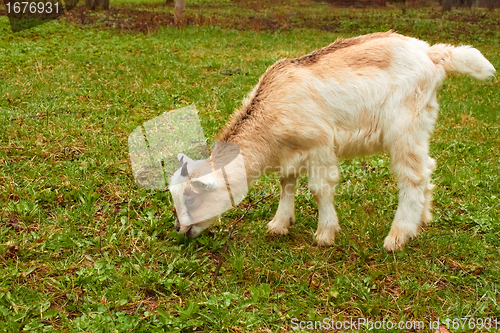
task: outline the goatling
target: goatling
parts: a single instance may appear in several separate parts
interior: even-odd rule
[[[244,189],[265,172],[280,171],[281,196],[276,214],[267,226],[271,234],[286,234],[291,221],[295,221],[294,206],[295,187],[301,170],[307,170],[309,177],[309,188],[317,203],[319,214],[318,228],[315,235],[318,245],[333,245],[335,235],[340,229],[333,203],[334,190],[339,180],[338,164],[340,159],[388,151],[391,157],[391,169],[396,174],[399,190],[399,203],[391,229],[384,243],[385,250],[391,252],[400,249],[410,239],[416,236],[422,224],[431,220],[431,175],[436,163],[429,155],[429,139],[438,114],[436,92],[450,72],[459,72],[483,80],[495,73],[494,67],[478,50],[468,46],[454,46],[438,44],[431,47],[426,42],[391,32],[385,32],[338,40],[328,46],[296,59],[278,61],[264,73],[239,110],[217,138],[215,142],[236,144],[241,150],[242,160],[237,168],[226,168],[225,174],[212,172],[214,159],[226,166],[239,152],[230,152],[226,145],[216,144],[210,159],[195,161],[180,153],[180,167],[173,176],[171,191],[178,214],[177,231],[195,237],[212,224],[213,218],[210,213],[227,194],[227,184],[240,184]]]

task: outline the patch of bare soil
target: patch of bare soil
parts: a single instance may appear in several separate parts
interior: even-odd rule
[[[489,27],[497,30],[500,29],[500,21],[491,20],[486,13],[475,13],[471,12],[465,15],[463,12],[453,12],[444,14],[440,12],[429,14],[429,18],[434,19],[441,19],[444,17],[450,21],[456,21],[465,22],[473,24],[487,24]]]
[[[174,25],[173,15],[169,13],[154,11],[157,6],[147,7],[142,7],[148,9],[135,9],[123,7],[119,8],[112,8],[108,11],[90,12],[83,6],[79,6],[63,16],[70,22],[86,25],[92,25],[125,31],[152,32],[163,26],[170,26]],[[294,15],[275,12],[271,12],[267,17],[258,17],[251,15],[244,16],[236,15],[232,17],[209,15],[194,13],[187,17],[187,25],[210,26],[208,25],[241,30],[252,30],[259,31],[274,30],[296,28],[315,28],[328,31],[333,31],[341,26],[333,19],[323,18],[318,18],[314,20],[309,20],[303,15],[299,13]]]
[[[160,26],[174,25],[173,16],[169,13],[164,13],[145,10],[140,10],[125,8],[111,8],[107,11],[92,12],[87,10],[85,6],[82,5],[77,7],[63,16],[70,22],[73,22],[85,25],[96,25],[109,28],[128,31],[151,32],[157,30]]]
[[[315,0],[313,1],[320,2],[325,2],[337,7],[352,7],[357,8],[374,7],[378,7],[385,6],[385,0]]]

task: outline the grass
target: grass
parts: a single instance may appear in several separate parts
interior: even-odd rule
[[[128,160],[127,137],[134,128],[170,109],[196,104],[207,137],[212,138],[269,65],[282,58],[299,56],[325,45],[337,38],[390,29],[429,41],[470,44],[481,50],[496,68],[500,68],[500,39],[499,12],[478,11],[443,14],[433,8],[412,9],[402,14],[400,9],[336,9],[319,2],[294,1],[283,3],[197,1],[189,13],[192,23],[183,31],[163,23],[139,33],[127,15],[128,7],[171,15],[171,6],[119,3],[120,22],[103,12],[87,16],[94,24],[83,24],[69,17],[12,35],[6,16],[0,18],[0,211],[0,332],[177,332],[208,331],[235,332],[277,332],[290,330],[292,317],[304,320],[367,318],[374,320],[443,320],[458,318],[500,318],[500,226],[499,221],[500,79],[479,82],[459,75],[448,79],[439,93],[441,113],[431,144],[431,154],[437,161],[434,218],[417,238],[396,254],[386,254],[381,246],[397,207],[397,188],[388,168],[387,154],[342,162],[343,177],[335,199],[342,229],[333,248],[319,248],[312,242],[317,220],[316,206],[303,178],[297,192],[297,220],[288,236],[277,238],[266,235],[266,225],[278,207],[277,195],[251,208],[229,243],[227,255],[223,256],[228,230],[252,202],[279,190],[276,180],[271,174],[258,182],[240,208],[225,213],[217,224],[199,238],[190,240],[175,233],[172,201],[168,192],[145,190],[136,187]],[[211,284],[219,261],[223,261],[216,283]],[[469,332],[466,327],[452,332]]]

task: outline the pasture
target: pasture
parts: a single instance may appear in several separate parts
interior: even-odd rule
[[[388,255],[382,246],[397,208],[397,186],[390,173],[388,154],[342,161],[342,179],[334,196],[341,229],[332,248],[320,248],[313,242],[318,211],[304,179],[299,180],[296,219],[287,236],[269,237],[265,228],[278,207],[279,181],[270,174],[258,181],[238,208],[225,213],[210,231],[193,240],[175,232],[173,204],[169,192],[139,189],[134,181],[128,155],[127,137],[136,127],[166,111],[195,103],[207,138],[213,138],[268,66],[280,59],[297,57],[333,42],[338,36],[349,37],[389,29],[433,43],[468,44],[477,48],[500,71],[500,12],[484,10],[442,12],[436,7],[411,8],[404,13],[396,4],[384,8],[340,9],[318,1],[244,1],[188,0],[188,25],[183,31],[172,26],[173,5],[143,0],[119,0],[109,12],[86,13],[81,6],[57,20],[13,34],[4,10],[0,5],[0,151],[0,332],[283,332],[292,330],[292,319],[345,321],[354,318],[391,321],[423,321],[427,327],[405,332],[432,332],[427,323],[459,318],[500,320],[500,78],[482,82],[458,75],[448,78],[439,92],[440,114],[431,143],[431,155],[436,161],[433,219],[402,251]],[[461,322],[452,332],[474,332]],[[229,230],[238,220],[231,238],[227,240]],[[398,330],[377,329],[373,332],[402,332]]]

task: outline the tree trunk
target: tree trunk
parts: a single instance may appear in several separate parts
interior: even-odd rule
[[[85,0],[86,8],[90,10],[95,10],[101,8],[105,10],[109,10],[109,0]]]
[[[85,0],[85,4],[87,9],[91,10],[95,10],[95,0]]]
[[[179,27],[184,27],[186,23],[185,13],[186,5],[186,1],[184,0],[176,0],[175,6],[174,9],[174,23]]]
[[[102,0],[102,5],[104,10],[109,10],[109,0]]]
[[[442,3],[442,10],[445,11],[450,11],[452,8],[452,0],[443,0]]]

